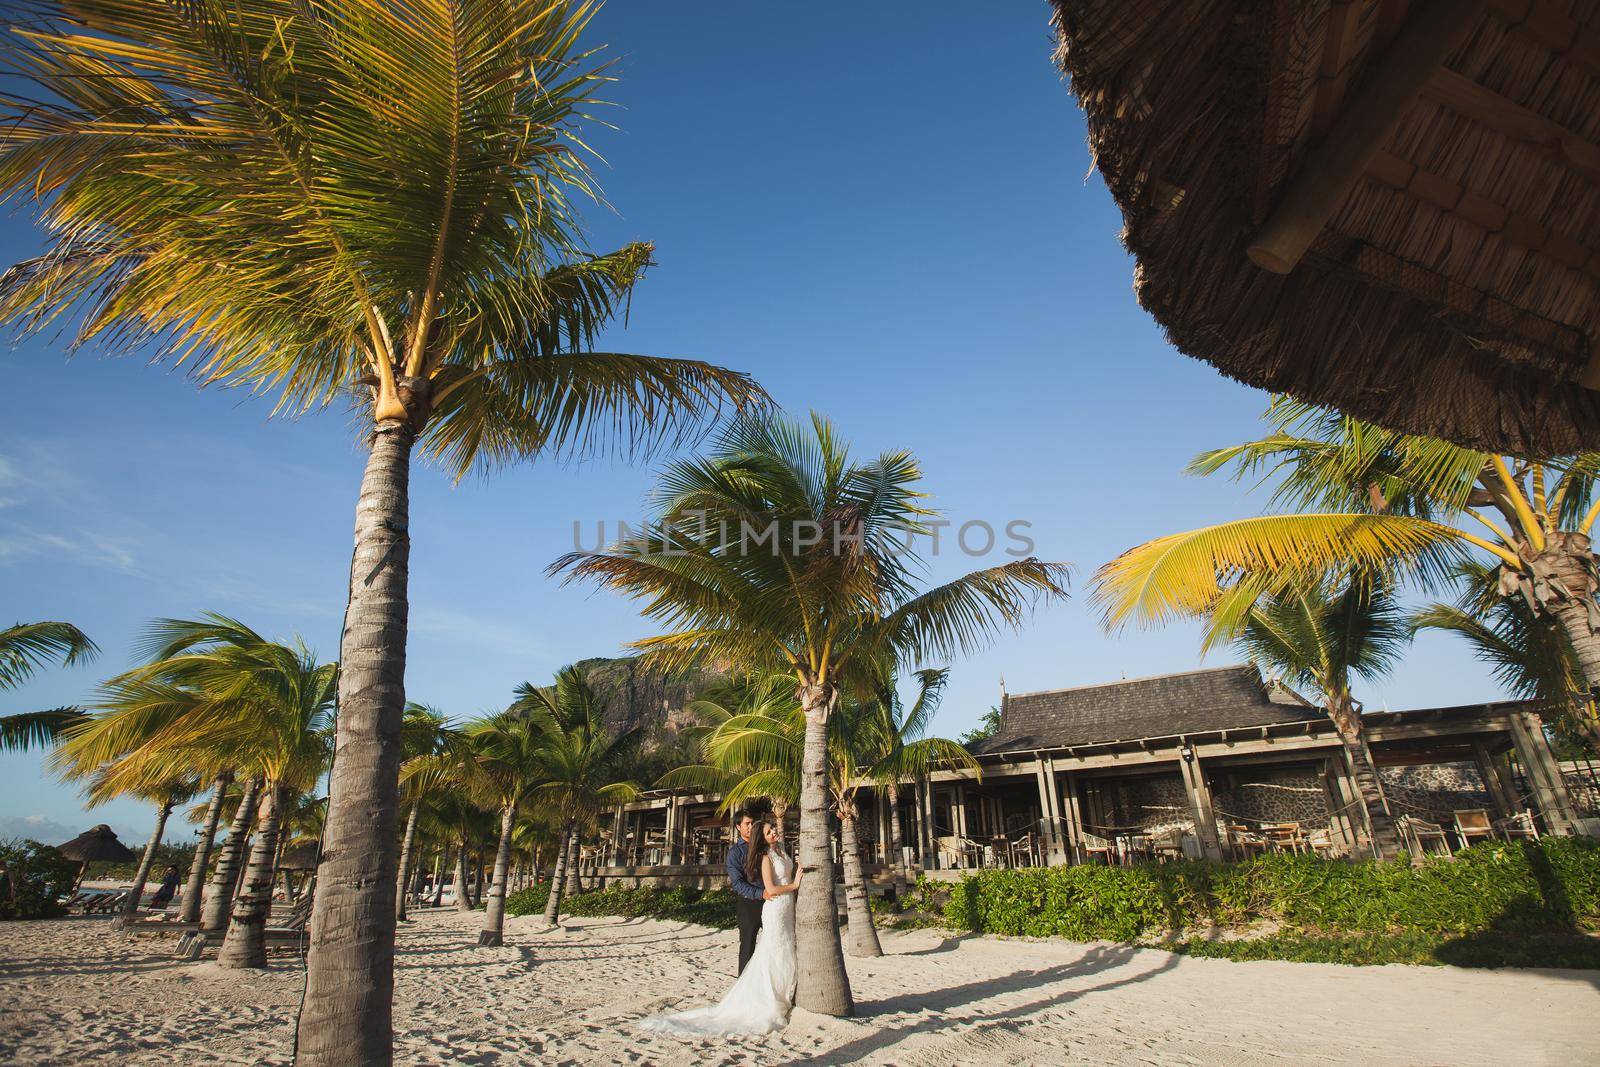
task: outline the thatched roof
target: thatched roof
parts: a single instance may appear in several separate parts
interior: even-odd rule
[[[998,734],[972,747],[979,754],[1071,747],[1321,719],[1322,715],[1289,689],[1265,682],[1254,665],[1243,664],[1063,689],[1004,696]]]
[[[57,847],[57,851],[70,860],[81,862],[99,861],[126,862],[137,859],[139,855],[121,843],[117,836],[108,825],[100,824]]]
[[[1135,291],[1178,348],[1247,383],[1333,406],[1394,429],[1439,436],[1470,446],[1534,456],[1600,447],[1600,321],[1600,1],[1573,0],[1055,0],[1060,62],[1086,113],[1092,154],[1125,218],[1124,242],[1137,258]]]
[[[284,851],[277,865],[278,870],[298,871],[315,870],[318,865],[318,846],[316,841],[307,841],[287,847]]]

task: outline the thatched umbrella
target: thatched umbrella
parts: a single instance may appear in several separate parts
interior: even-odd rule
[[[81,885],[90,863],[97,861],[127,862],[139,859],[138,854],[122,844],[108,825],[99,824],[56,848],[64,857],[81,862],[79,874],[74,884],[74,889]]]
[[[289,847],[284,850],[277,864],[277,868],[282,876],[286,899],[293,899],[297,896],[295,883],[290,872],[313,872],[310,879],[314,880],[316,869],[318,865],[318,843],[314,841],[306,841]],[[313,882],[309,879],[306,884],[308,888]]]
[[[1473,447],[1541,457],[1600,447],[1600,160],[1600,36],[1553,0],[1054,0],[1061,63],[1086,114],[1094,159],[1125,216],[1125,243],[1138,259],[1135,291],[1178,348],[1250,384],[1332,406],[1394,429],[1437,436]]]

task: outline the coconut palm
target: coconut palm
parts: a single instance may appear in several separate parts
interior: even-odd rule
[[[370,449],[360,495],[342,659],[346,666],[323,876],[314,919],[298,1054],[304,1064],[389,1062],[391,1055],[396,812],[409,550],[408,482],[415,448],[455,473],[584,446],[605,435],[629,445],[695,434],[720,405],[761,401],[748,378],[699,362],[584,351],[620,308],[651,259],[648,244],[592,255],[584,246],[574,201],[596,196],[578,131],[608,74],[580,41],[594,7],[580,0],[450,0],[432,5],[271,0],[192,4],[150,0],[33,0],[29,20],[3,41],[14,86],[1,95],[0,195],[38,211],[47,252],[9,269],[0,285],[0,319],[33,329],[77,315],[77,334],[181,363],[200,380],[275,393],[280,410],[297,411],[336,399],[355,403]]]
[[[1351,692],[1354,679],[1375,680],[1391,670],[1412,638],[1406,616],[1391,587],[1382,581],[1356,577],[1342,582],[1326,581],[1301,584],[1273,595],[1262,596],[1240,612],[1224,612],[1213,618],[1204,637],[1208,646],[1226,642],[1243,652],[1267,674],[1314,693],[1342,738],[1361,802],[1360,811],[1374,853],[1383,858],[1394,856],[1399,839],[1362,726],[1360,705]]]
[[[191,868],[182,895],[178,921],[182,923],[198,923],[201,916],[201,906],[206,873],[229,788],[233,780],[232,772],[225,770],[215,775],[211,794],[200,820],[195,853],[191,862]]]
[[[916,672],[919,692],[909,708],[904,706],[894,684],[880,685],[878,697],[867,705],[869,728],[856,731],[861,740],[863,776],[879,786],[889,807],[890,858],[898,894],[909,882],[910,873],[904,861],[903,832],[900,816],[899,783],[920,781],[936,768],[959,767],[978,771],[979,765],[962,743],[927,734],[940,703],[948,677],[948,670],[926,669]]]
[[[807,425],[780,418],[742,420],[722,433],[712,456],[674,464],[662,474],[659,512],[650,527],[606,551],[570,553],[551,567],[571,580],[593,580],[644,601],[644,613],[670,630],[634,645],[671,666],[707,663],[790,674],[806,721],[802,774],[799,866],[807,873],[797,898],[798,1005],[824,1014],[847,1015],[854,1011],[836,920],[828,822],[827,725],[845,686],[868,675],[867,664],[922,662],[978,647],[1001,625],[1019,625],[1038,596],[1064,596],[1065,566],[1026,559],[982,570],[920,594],[913,578],[920,559],[908,542],[933,514],[920,504],[918,465],[909,453],[895,450],[865,463],[854,463],[831,424],[815,414]]]
[[[549,742],[543,729],[532,718],[513,712],[504,712],[468,725],[465,734],[470,750],[471,781],[476,793],[492,807],[499,819],[496,854],[483,927],[477,943],[481,946],[503,945],[504,911],[512,843],[519,812],[541,782],[541,748]]]
[[[911,712],[905,714],[891,678],[884,678],[869,699],[842,698],[829,723],[827,778],[831,811],[839,823],[850,954],[861,956],[882,955],[871,914],[860,843],[857,801],[861,787],[872,783],[893,792],[897,785],[896,771],[916,775],[943,766],[979,766],[956,741],[923,736],[948,673],[931,669],[918,673],[921,690]],[[692,729],[701,745],[703,762],[674,769],[657,783],[666,788],[690,788],[722,795],[720,810],[728,813],[761,798],[769,801],[778,820],[800,797],[806,723],[790,676],[772,675],[716,690],[690,705],[704,724]]]
[[[1274,502],[1291,510],[1169,535],[1128,550],[1096,573],[1094,594],[1111,625],[1243,611],[1258,591],[1278,592],[1334,572],[1357,570],[1438,581],[1464,558],[1491,565],[1500,596],[1522,598],[1532,611],[1556,621],[1567,634],[1589,688],[1600,684],[1600,610],[1595,595],[1600,583],[1589,541],[1600,506],[1596,486],[1600,452],[1531,463],[1379,428],[1341,414],[1279,399],[1266,412],[1274,431],[1265,438],[1201,454],[1189,466],[1195,474],[1232,470],[1236,477],[1277,478]],[[1245,596],[1222,597],[1241,577],[1260,586]]]
[[[402,730],[402,742],[406,757],[402,765],[400,779],[402,803],[409,809],[401,847],[396,886],[396,917],[403,922],[406,918],[407,885],[412,873],[411,862],[421,808],[430,793],[451,781],[452,770],[466,757],[462,748],[463,734],[450,725],[442,712],[423,704],[413,702],[408,704]]]
[[[72,666],[94,658],[99,648],[77,627],[65,622],[37,622],[15,625],[0,631],[0,691],[18,687],[46,664],[59,660],[63,666]],[[0,751],[23,750],[56,744],[68,728],[82,721],[85,712],[75,706],[0,716]]]
[[[292,793],[309,789],[327,766],[337,666],[318,663],[310,649],[271,642],[236,620],[213,614],[194,620],[160,619],[149,628],[144,644],[150,662],[107,682],[94,719],[73,729],[58,754],[80,766],[100,768],[105,789],[131,789],[174,768],[196,766],[213,770],[224,762],[261,782],[254,812],[255,833],[244,878],[235,898],[218,963],[228,967],[265,967],[264,928],[270,903],[281,819]],[[128,752],[125,738],[143,731],[141,742]]]
[[[591,688],[584,673],[573,665],[558,672],[552,686],[538,687],[525,683],[518,687],[507,716],[525,719],[534,731],[525,750],[525,779],[534,784],[528,800],[553,812],[561,824],[557,857],[544,917],[548,924],[556,924],[563,891],[573,865],[571,858],[579,831],[594,824],[601,809],[631,800],[638,794],[638,785],[622,777],[644,736],[638,728],[612,733],[604,719],[606,701]]]
[[[1582,670],[1563,627],[1547,615],[1539,613],[1523,598],[1500,596],[1495,569],[1475,560],[1462,562],[1454,574],[1461,592],[1455,603],[1431,603],[1413,614],[1410,621],[1414,633],[1428,628],[1456,634],[1470,643],[1477,658],[1489,665],[1499,683],[1514,695],[1566,712],[1553,724],[1600,752],[1600,723],[1594,698],[1586,692]]]

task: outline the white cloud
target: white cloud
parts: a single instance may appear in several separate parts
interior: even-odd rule
[[[58,533],[36,531],[14,526],[10,531],[0,532],[0,563],[40,556],[64,556],[92,566],[104,567],[127,573],[136,573],[135,560],[131,550],[132,542],[86,531],[70,536]]]

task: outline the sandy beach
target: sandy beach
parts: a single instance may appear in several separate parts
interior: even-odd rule
[[[1600,1002],[1600,973],[1322,965],[1193,959],[1127,946],[957,938],[926,931],[886,936],[883,959],[849,961],[859,1017],[843,1021],[797,1011],[788,1030],[766,1038],[706,1043],[637,1032],[633,1023],[647,1013],[713,999],[730,982],[735,954],[734,933],[656,921],[578,918],[551,932],[532,917],[508,920],[506,947],[488,950],[470,944],[480,918],[451,912],[421,915],[400,934],[396,1002],[397,1062],[412,1064],[619,1064],[960,1063],[1231,1064],[1573,1064],[1600,1059],[1600,1035],[1592,1021]],[[11,1063],[287,1064],[304,970],[284,956],[265,975],[173,962],[168,939],[123,937],[102,919],[0,923],[0,1060]]]

